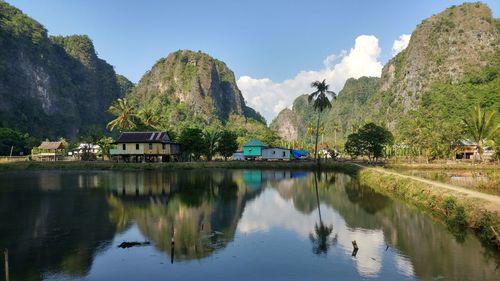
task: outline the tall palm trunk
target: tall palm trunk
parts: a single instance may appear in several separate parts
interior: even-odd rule
[[[316,131],[315,149],[315,158],[317,162],[317,163],[318,168],[320,164],[320,160],[318,156],[318,144],[319,132],[320,116],[321,112],[319,110],[318,112],[317,122]]]

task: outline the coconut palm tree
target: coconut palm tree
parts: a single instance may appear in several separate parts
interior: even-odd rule
[[[134,111],[132,104],[125,98],[119,98],[109,107],[108,111],[117,117],[107,124],[107,128],[112,131],[117,127],[122,128],[120,129],[128,130],[132,129],[136,127],[136,120],[137,116]]]
[[[327,108],[331,108],[331,103],[327,95],[331,95],[333,100],[337,96],[333,91],[329,91],[329,86],[324,79],[322,82],[318,81],[313,82],[310,86],[316,89],[313,93],[309,94],[308,99],[309,103],[313,102],[313,106],[314,110],[318,112],[316,128],[315,152],[315,157],[318,167],[320,162],[317,149],[318,148],[319,126],[321,113]]]
[[[339,131],[339,123],[337,121],[333,121],[332,126],[332,128],[334,132],[334,148],[336,145],[337,132]]]
[[[500,124],[496,121],[495,111],[488,112],[481,109],[479,105],[475,106],[466,119],[462,119],[465,124],[466,129],[468,134],[475,143],[476,141],[480,160],[481,162],[483,157],[484,147],[487,141],[492,139],[500,127]]]
[[[308,123],[306,128],[307,128],[306,134],[310,137],[310,142],[312,143],[313,141],[312,136],[313,138],[314,132],[314,126],[312,122],[310,122]]]
[[[324,138],[325,130],[325,126],[324,122],[321,122],[319,129],[319,133],[321,136],[321,143],[324,144]]]
[[[152,107],[145,107],[138,112],[138,116],[143,125],[149,128],[156,129],[158,129],[160,124],[160,118],[159,116]]]

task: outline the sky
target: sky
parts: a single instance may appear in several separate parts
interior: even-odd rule
[[[116,72],[125,76],[136,84],[157,60],[178,49],[200,50],[223,61],[234,71],[238,85],[248,105],[262,113],[269,122],[285,107],[289,107],[297,96],[311,92],[310,83],[315,80],[326,80],[335,92],[340,91],[348,77],[358,78],[362,76],[379,76],[383,65],[398,52],[404,49],[408,43],[411,33],[420,22],[452,5],[459,5],[463,1],[433,0],[340,1],[332,0],[254,0],[250,1],[222,0],[205,1],[201,0],[164,1],[142,0],[6,0],[43,25],[51,35],[86,34],[92,39],[99,56],[115,67]],[[498,18],[500,13],[500,1],[496,0],[483,1],[492,9],[494,16]]]

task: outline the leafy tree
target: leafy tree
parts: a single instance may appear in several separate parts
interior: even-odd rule
[[[482,110],[480,106],[476,106],[469,115],[466,119],[463,119],[468,134],[477,144],[480,160],[483,160],[483,155],[485,143],[489,140],[493,140],[494,136],[500,127],[500,124],[496,120],[495,111],[488,112]]]
[[[26,148],[27,140],[28,135],[23,136],[19,131],[8,128],[0,128],[0,155],[4,155],[9,156],[11,152],[12,147],[12,155],[15,156],[19,155],[22,151],[24,153],[30,150]]]
[[[348,139],[345,145],[345,149],[350,155],[355,156],[359,156],[363,155],[368,156],[369,160],[376,159],[383,156],[384,145],[392,143],[394,139],[392,133],[383,127],[377,125],[373,123],[368,123],[359,129],[357,133],[352,134],[348,136]]]
[[[113,139],[110,137],[103,137],[97,141],[97,145],[99,145],[101,152],[102,159],[103,161],[105,156],[109,158],[110,156],[110,149],[112,145]]]
[[[316,134],[315,147],[315,157],[317,161],[317,165],[319,166],[320,160],[318,156],[318,149],[317,151],[318,145],[319,131],[320,119],[321,113],[327,108],[331,108],[332,106],[329,99],[328,100],[328,95],[332,95],[334,99],[336,94],[332,91],[329,91],[329,85],[323,80],[322,82],[316,81],[311,84],[311,87],[316,88],[316,91],[308,95],[308,101],[309,103],[313,102],[313,107],[317,114]]]
[[[124,130],[130,130],[136,127],[136,121],[137,116],[135,112],[132,104],[125,98],[118,98],[109,108],[109,112],[116,116],[116,118],[108,123],[107,127],[112,131],[117,127]]]
[[[202,154],[206,151],[206,144],[203,138],[203,132],[201,129],[194,127],[186,127],[181,130],[178,140],[182,144],[183,152],[187,154],[189,160],[193,159],[198,160]]]
[[[218,150],[219,154],[224,157],[225,161],[229,157],[238,149],[237,136],[234,132],[227,130],[223,130],[220,135]]]

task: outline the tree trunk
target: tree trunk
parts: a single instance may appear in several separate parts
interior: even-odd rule
[[[319,132],[320,116],[321,112],[318,111],[317,123],[316,130],[315,150],[315,158],[317,162],[317,166],[319,167],[320,163],[320,159],[318,157],[318,144]]]

